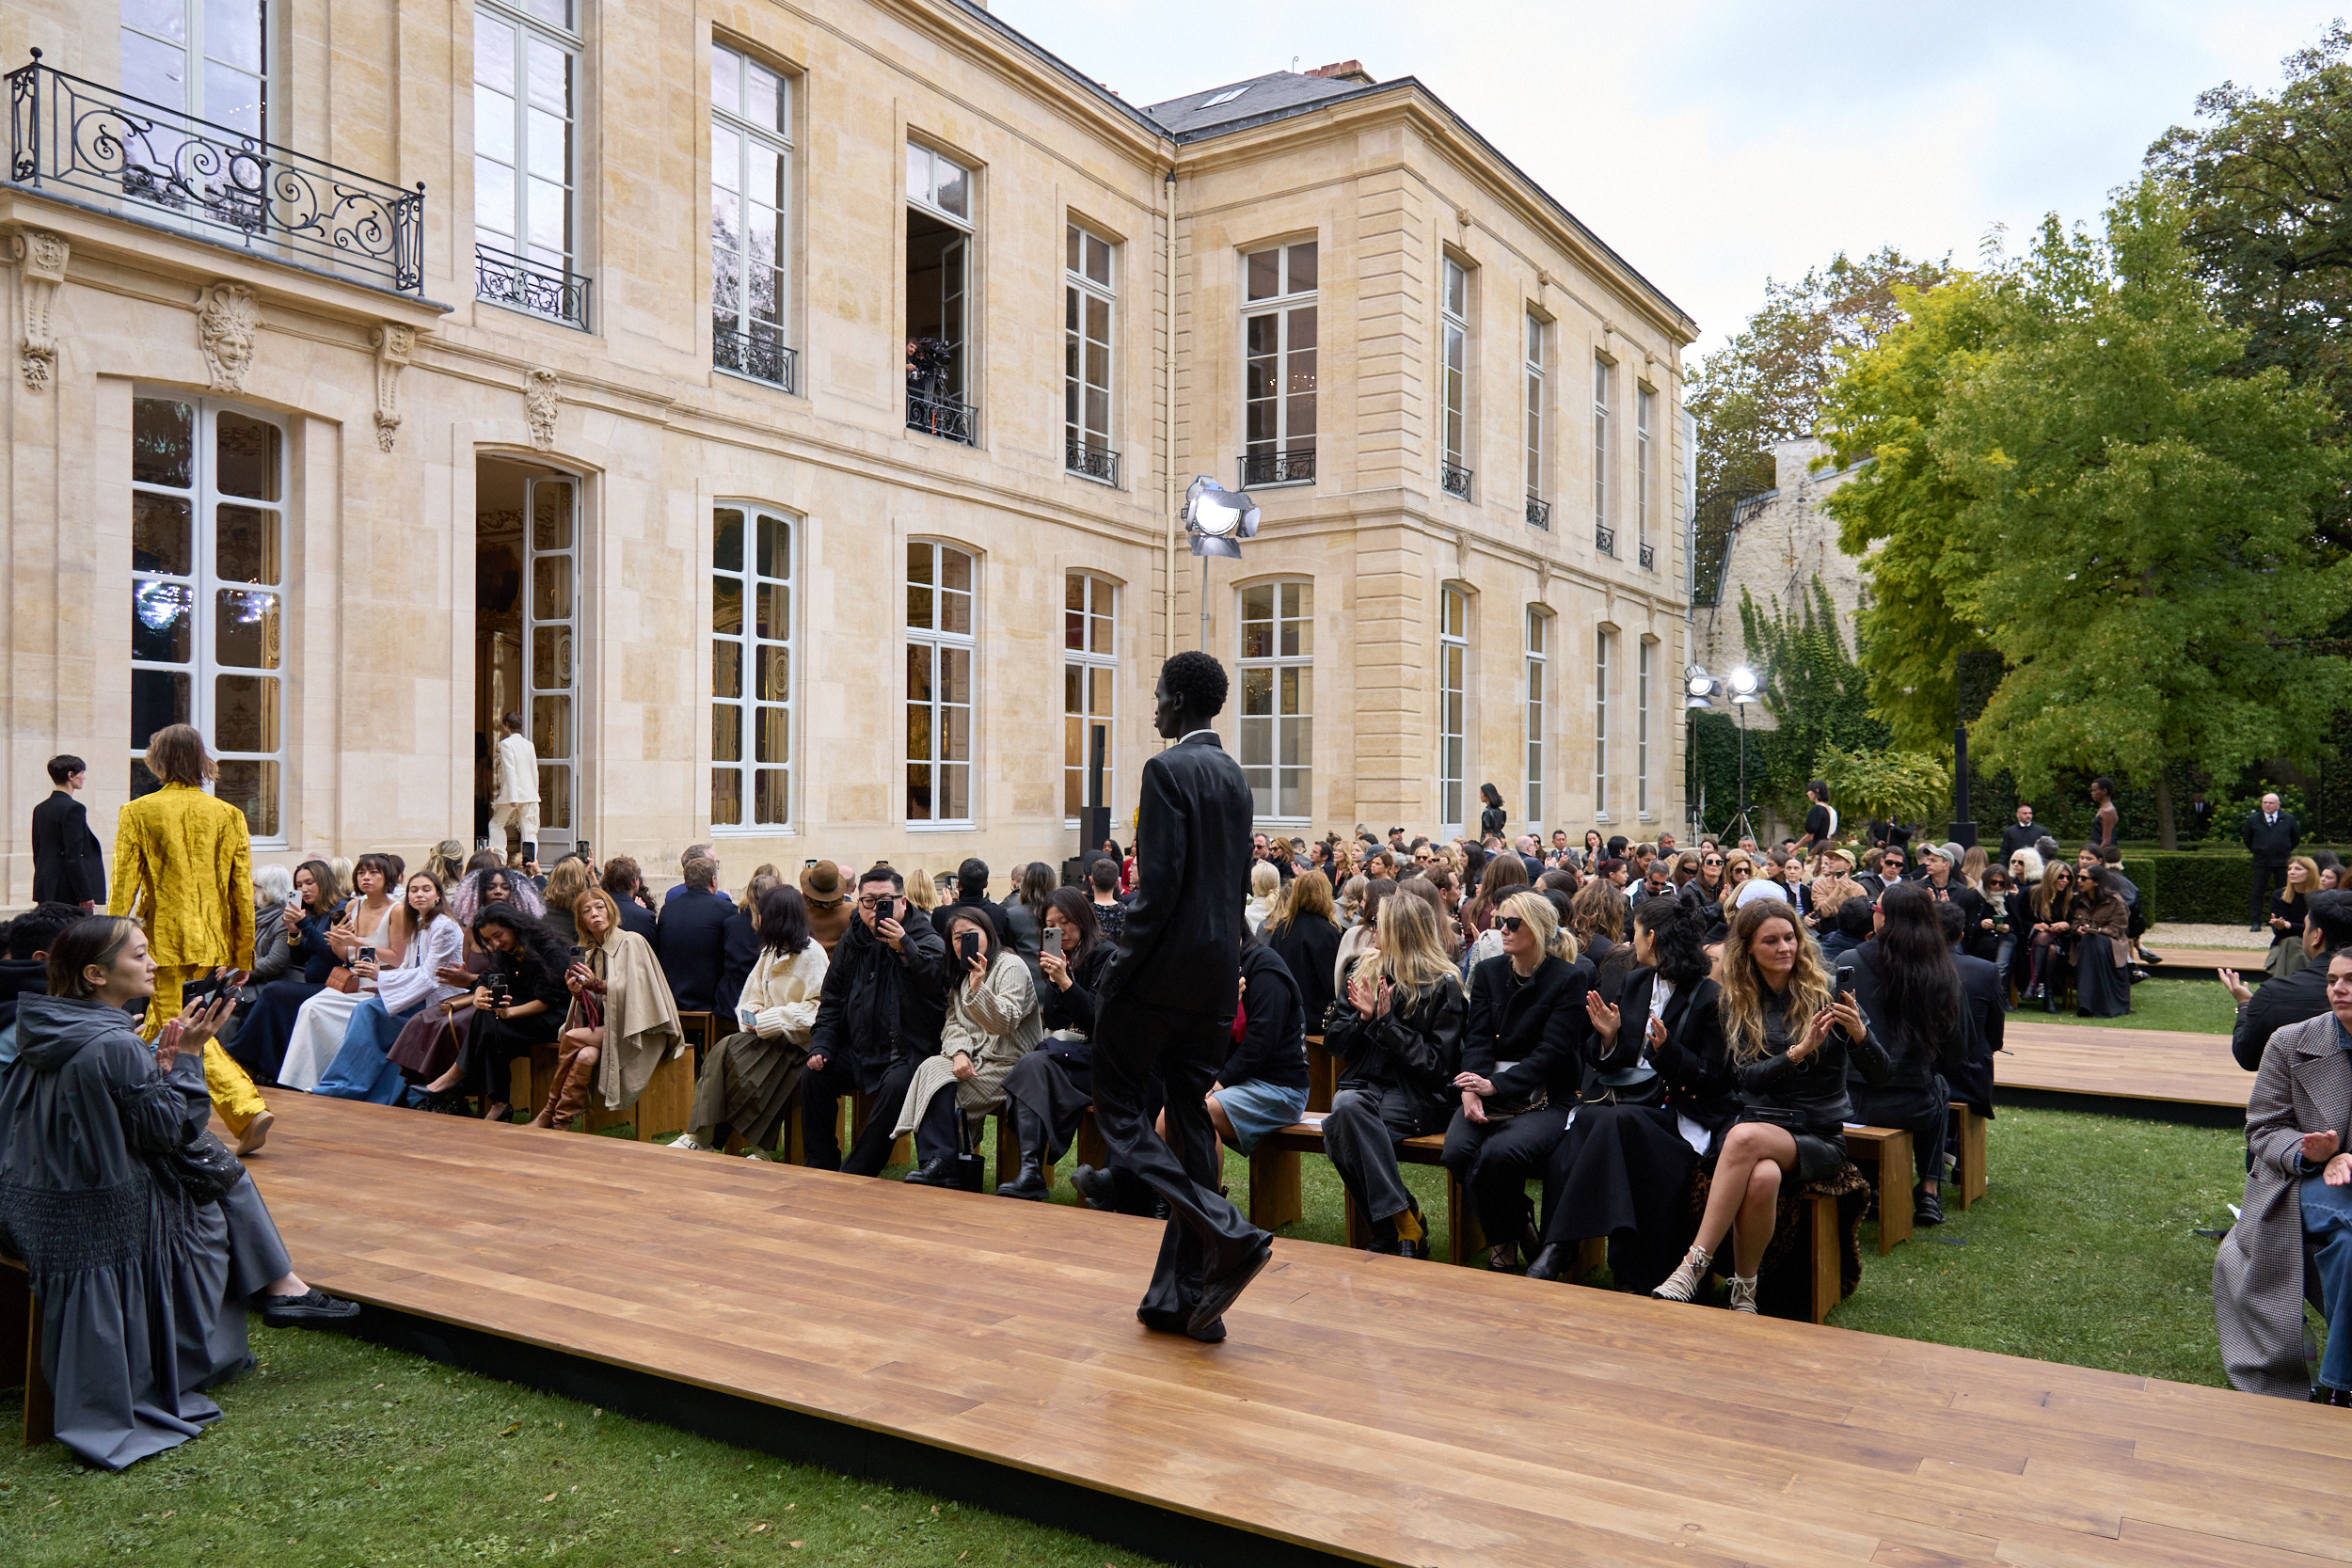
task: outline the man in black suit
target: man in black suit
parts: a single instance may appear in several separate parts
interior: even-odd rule
[[[2249,815],[2242,825],[2241,835],[2252,861],[2249,929],[2263,930],[2267,915],[2266,902],[2273,880],[2282,891],[2286,884],[2286,866],[2300,839],[2299,827],[2294,816],[2282,810],[2280,797],[2273,792],[2263,795],[2257,811]]]
[[[1220,663],[1204,652],[1187,649],[1166,661],[1155,689],[1154,728],[1174,744],[1144,764],[1136,845],[1140,885],[1127,911],[1120,943],[1097,982],[1098,1014],[1092,1037],[1094,1110],[1115,1162],[1152,1187],[1170,1210],[1152,1283],[1136,1315],[1148,1328],[1214,1343],[1226,1337],[1221,1316],[1270,1259],[1271,1241],[1218,1193],[1222,1156],[1204,1100],[1225,1055],[1238,998],[1240,944],[1251,845],[1252,798],[1244,775],[1209,725],[1227,702],[1228,679]],[[1144,1107],[1155,1071],[1164,1088],[1168,1139],[1157,1135]]]
[[[103,860],[100,845],[87,826],[86,810],[73,796],[86,783],[87,763],[75,755],[62,754],[49,760],[46,769],[56,789],[35,807],[32,815],[31,846],[34,863],[33,900],[78,905],[87,913],[107,897]]]
[[[2232,1042],[2233,1056],[2245,1070],[2258,1071],[2268,1041],[2277,1031],[2330,1011],[2327,991],[2329,959],[2337,951],[2352,946],[2352,893],[2323,889],[2309,895],[2305,928],[2300,939],[2310,961],[2306,968],[2284,978],[2265,980],[2257,990],[2249,987],[2232,970],[2220,969],[2217,975],[2237,1005]]]
[[[2042,832],[2034,822],[2034,809],[2030,804],[2022,802],[2016,807],[2016,822],[2004,830],[2001,841],[2000,861],[2004,866],[2018,849],[2033,847]]]
[[[726,923],[735,911],[732,900],[715,891],[716,861],[699,855],[685,862],[683,890],[666,900],[657,923],[656,952],[680,1011],[710,1011],[715,1006],[722,973]]]

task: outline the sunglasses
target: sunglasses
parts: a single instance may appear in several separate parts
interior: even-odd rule
[[[1724,863],[1720,857],[1708,857],[1702,863],[1707,866],[1722,866]]]
[[[1523,918],[1515,916],[1501,916],[1495,923],[1498,928],[1508,934],[1516,933],[1521,929],[1524,924]]]

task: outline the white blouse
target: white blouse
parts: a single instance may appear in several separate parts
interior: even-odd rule
[[[397,968],[380,972],[376,991],[387,1012],[398,1014],[456,996],[468,988],[446,985],[437,977],[439,968],[459,966],[463,960],[463,931],[454,919],[446,915],[437,918],[409,942]]]

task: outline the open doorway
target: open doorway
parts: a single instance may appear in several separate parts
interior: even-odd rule
[[[968,172],[947,158],[911,144],[904,280],[908,363],[909,427],[969,445],[973,440],[967,359],[971,187]]]
[[[521,844],[516,824],[491,828],[492,759],[503,714],[518,714],[538,759],[537,854],[543,866],[578,846],[576,657],[580,573],[579,483],[577,477],[516,458],[484,456],[477,461],[474,740],[474,823],[476,842],[507,851]]]

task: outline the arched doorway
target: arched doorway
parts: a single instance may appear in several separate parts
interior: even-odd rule
[[[539,762],[539,862],[544,865],[579,845],[578,665],[580,560],[580,480],[574,475],[510,456],[478,458],[476,492],[474,818],[476,841],[504,849],[515,842],[507,830],[490,831],[491,759],[503,713],[519,713]]]

